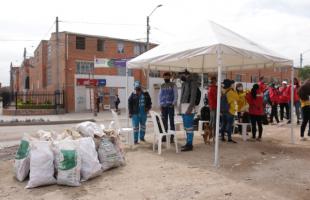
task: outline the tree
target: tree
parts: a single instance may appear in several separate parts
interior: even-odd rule
[[[310,79],[310,65],[306,65],[308,66],[304,66],[303,68],[299,69],[299,76],[303,81],[307,79]]]

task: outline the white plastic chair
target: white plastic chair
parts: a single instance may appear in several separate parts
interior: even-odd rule
[[[252,128],[251,123],[247,123],[235,122],[233,130],[234,133],[235,131],[235,129],[239,127],[237,126],[240,125],[242,130],[241,130],[243,141],[246,141],[248,137],[247,136],[247,127],[250,126],[252,130]]]
[[[135,145],[134,144],[134,137],[133,128],[128,127],[126,128],[122,128],[119,121],[117,113],[113,110],[111,110],[113,119],[114,121],[114,123],[111,123],[110,126],[115,126],[115,127],[117,131],[119,135],[120,133],[120,135],[125,137],[125,143],[126,143],[131,146]]]
[[[208,122],[208,121],[203,120],[199,120],[198,125],[198,131],[196,131],[200,134],[204,134],[203,127],[204,124]]]
[[[161,117],[159,114],[153,111],[150,111],[151,116],[154,126],[154,132],[153,147],[153,151],[155,151],[155,144],[159,145],[158,146],[158,154],[161,154],[162,148],[162,139],[165,135],[166,137],[166,148],[169,149],[170,147],[170,139],[171,135],[174,135],[174,140],[176,151],[177,154],[178,152],[177,139],[176,132],[171,130],[168,130],[168,132],[165,131]],[[162,130],[162,134],[160,131],[156,118],[158,118]]]

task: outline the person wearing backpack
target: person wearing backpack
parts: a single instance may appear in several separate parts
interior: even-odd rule
[[[135,92],[133,92],[130,96],[128,100],[128,103],[129,117],[132,118],[132,124],[134,135],[134,143],[138,145],[138,139],[140,135],[140,141],[145,141],[145,138],[144,140],[146,126],[147,114],[151,108],[152,104],[150,96],[148,92],[143,91],[141,86],[140,81],[135,81],[134,84]]]
[[[232,138],[232,134],[234,121],[235,115],[237,111],[237,103],[239,99],[238,95],[233,88],[234,80],[225,79],[222,84],[223,84],[223,92],[221,98],[221,106],[220,108],[222,117],[221,136],[222,141],[226,141],[225,138],[225,131],[227,134],[228,138],[228,142],[235,143],[236,143]]]
[[[280,96],[279,91],[276,87],[275,89],[275,84],[273,83],[272,82],[269,86],[268,90],[269,92],[269,96],[271,104],[271,108],[270,123],[273,123],[273,118],[275,118],[276,122],[279,123],[278,112],[279,94]]]
[[[197,74],[192,74],[186,70],[184,72],[180,73],[180,78],[182,82],[180,106],[181,106],[181,112],[183,120],[183,122],[187,137],[186,139],[186,143],[183,147],[182,145],[181,151],[192,151],[193,149],[193,142],[194,132],[193,126],[195,111],[195,105],[199,105],[199,101],[201,97],[201,93],[198,87],[198,83],[197,80],[199,79]],[[200,96],[199,98],[199,94],[200,92]]]
[[[262,127],[264,113],[263,96],[263,94],[262,94],[258,84],[254,84],[251,90],[251,92],[247,94],[246,98],[249,105],[249,112],[251,120],[252,130],[252,138],[255,139],[256,139],[256,133],[257,129],[256,124],[258,125],[258,129],[259,133],[257,140],[257,141],[261,141],[262,134],[263,130],[263,125]]]
[[[161,85],[159,95],[159,102],[161,110],[163,124],[166,132],[168,131],[168,118],[170,122],[170,130],[175,130],[174,116],[175,110],[175,105],[177,105],[178,95],[177,87],[175,83],[170,81],[172,75],[168,72],[164,72],[163,77],[165,82]],[[170,139],[172,144],[174,141],[173,134]],[[165,136],[162,138],[163,142],[167,141]]]

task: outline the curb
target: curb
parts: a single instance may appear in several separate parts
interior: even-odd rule
[[[68,124],[79,123],[87,121],[96,122],[96,120],[92,119],[85,119],[81,120],[81,119],[79,120],[74,120],[58,121],[50,121],[34,122],[10,122],[0,123],[0,127],[7,126],[23,126],[40,125],[51,125],[64,124]]]

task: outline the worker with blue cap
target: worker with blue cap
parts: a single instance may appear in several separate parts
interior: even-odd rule
[[[134,143],[138,145],[138,140],[140,137],[140,141],[145,141],[145,137],[144,139],[146,127],[147,114],[151,108],[152,104],[150,96],[148,92],[144,92],[142,89],[140,81],[135,81],[134,83],[134,87],[135,91],[131,94],[128,100],[128,103],[129,117],[132,118],[132,123],[134,134]]]

